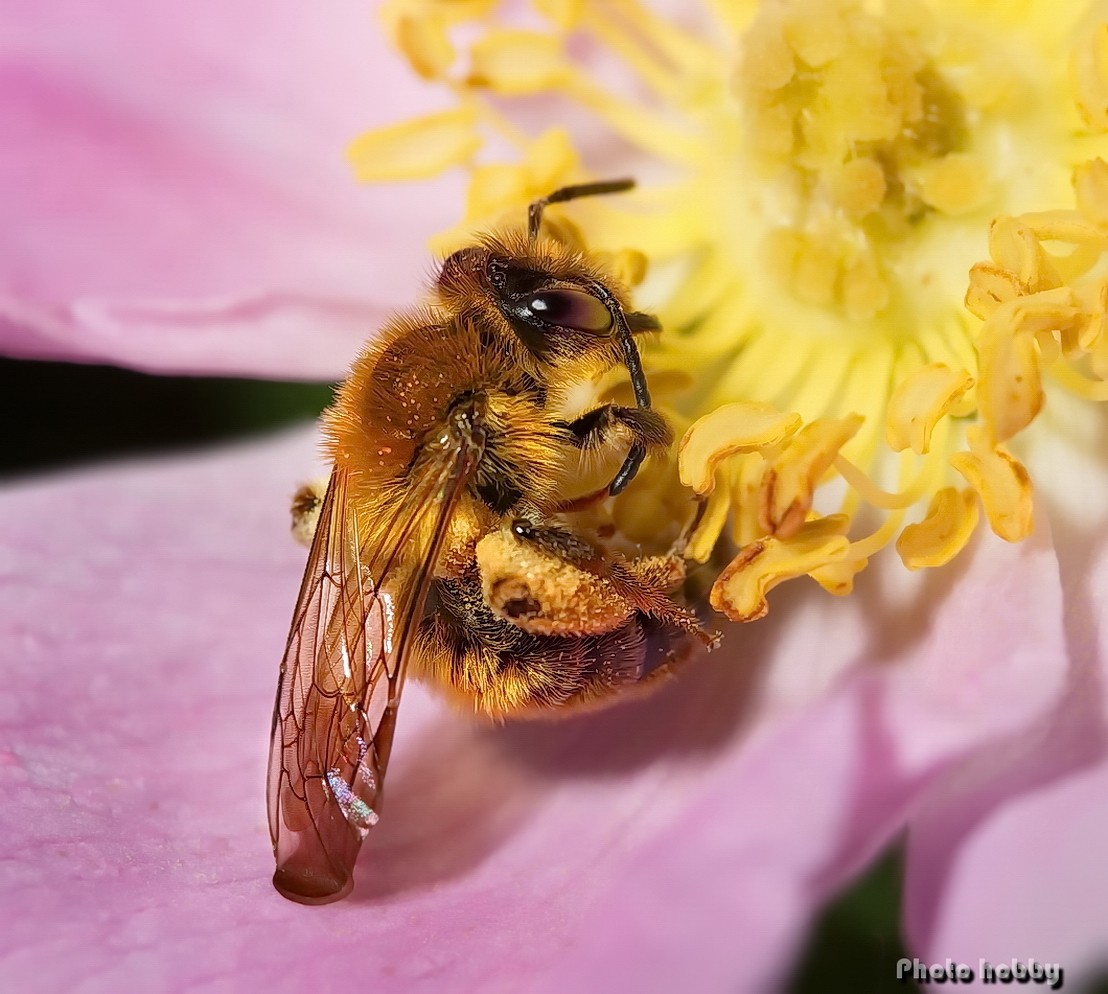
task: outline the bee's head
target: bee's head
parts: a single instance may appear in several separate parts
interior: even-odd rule
[[[590,344],[614,337],[624,313],[620,300],[603,282],[587,271],[563,272],[564,266],[542,266],[542,260],[517,256],[488,246],[470,246],[457,251],[444,260],[437,284],[438,293],[449,308],[459,311],[479,311],[491,306],[536,360],[553,361],[559,357],[590,351]]]

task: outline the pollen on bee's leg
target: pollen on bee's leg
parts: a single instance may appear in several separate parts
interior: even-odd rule
[[[328,482],[326,478],[319,478],[298,488],[293,495],[290,508],[291,516],[291,529],[294,540],[305,547],[310,546],[313,540]]]
[[[542,614],[542,605],[533,595],[527,583],[518,577],[506,577],[498,579],[490,584],[488,597],[493,610],[513,621],[532,620]]]
[[[548,550],[521,539],[504,530],[488,533],[477,543],[475,554],[484,600],[490,611],[535,635],[559,635],[601,633],[610,631],[622,624],[632,612],[632,607],[614,591],[608,581],[559,558]]]

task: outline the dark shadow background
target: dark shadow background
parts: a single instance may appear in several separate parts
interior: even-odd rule
[[[152,376],[113,367],[0,359],[0,414],[4,426],[0,457],[0,479],[68,468],[114,457],[185,449],[273,430],[313,419],[331,399],[331,385],[275,382],[244,379]],[[896,961],[905,955],[899,934],[901,855],[896,849],[877,861],[862,878],[821,912],[787,988],[790,994],[918,994],[918,986],[895,981]],[[1108,994],[1108,983],[1094,990]]]
[[[31,362],[0,358],[0,416],[3,426],[0,465],[0,477],[77,465],[111,457],[187,448],[264,431],[315,418],[331,399],[330,385],[274,382],[244,379],[153,376],[113,367],[46,362]]]

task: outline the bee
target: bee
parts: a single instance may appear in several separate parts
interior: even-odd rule
[[[539,715],[600,704],[621,690],[648,683],[687,655],[693,640],[712,641],[672,595],[685,578],[680,543],[666,556],[626,556],[604,543],[612,528],[594,524],[606,499],[630,484],[648,454],[669,447],[672,431],[652,404],[635,337],[659,329],[655,317],[631,309],[626,292],[598,261],[542,231],[543,210],[550,204],[629,189],[630,179],[564,187],[529,206],[527,229],[498,231],[444,259],[428,304],[393,319],[366,346],[322,422],[332,470],[323,496],[297,495],[301,517],[318,517],[280,671],[272,727],[267,789],[269,825],[276,861],[274,885],[283,896],[308,905],[336,900],[350,892],[357,852],[378,815],[402,689],[410,668],[480,714],[495,718]],[[584,456],[621,444],[627,451],[608,485],[567,500],[563,496]],[[582,387],[616,366],[626,368],[636,405],[606,403],[576,410]]]

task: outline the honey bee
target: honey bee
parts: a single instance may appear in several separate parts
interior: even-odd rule
[[[288,899],[311,904],[335,901],[350,892],[356,855],[378,812],[402,690],[408,670],[439,685],[480,714],[499,718],[596,705],[624,688],[645,684],[686,656],[694,639],[710,642],[694,615],[673,600],[685,576],[680,543],[666,556],[629,556],[605,545],[605,530],[585,521],[634,478],[647,454],[668,447],[672,431],[652,404],[634,336],[659,329],[655,318],[630,308],[626,292],[599,262],[542,231],[543,209],[550,204],[629,189],[630,180],[564,187],[530,206],[526,231],[498,231],[444,259],[428,305],[394,318],[367,345],[322,421],[332,472],[318,505],[309,492],[297,496],[301,517],[319,514],[281,668],[272,725],[268,778],[269,827],[276,860],[275,888]],[[567,500],[562,496],[573,467],[585,454],[626,445],[623,461],[607,486]],[[582,387],[616,366],[626,367],[636,406],[607,403],[576,411]]]

